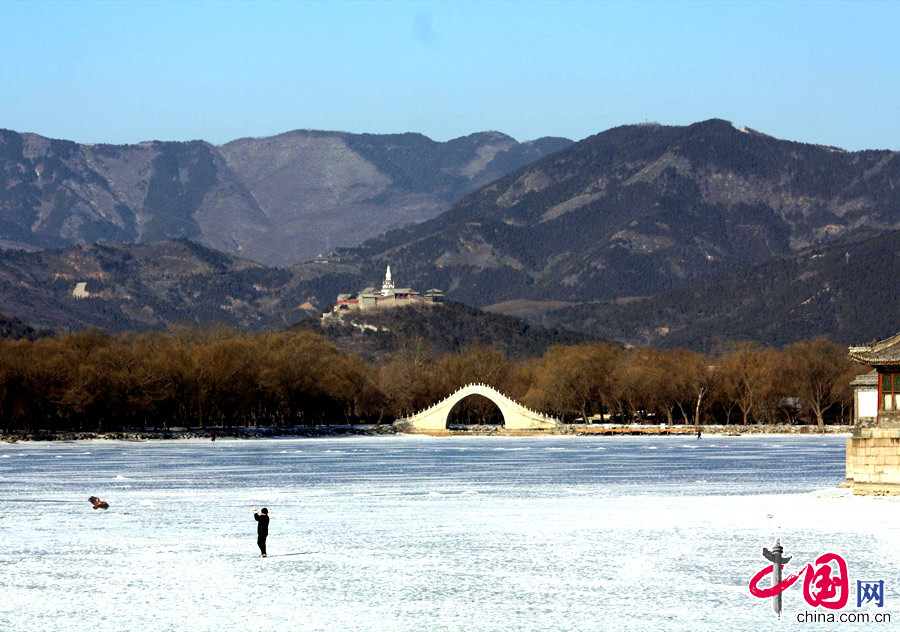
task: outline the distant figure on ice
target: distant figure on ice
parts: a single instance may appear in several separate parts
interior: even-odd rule
[[[257,528],[258,538],[257,542],[261,552],[261,557],[265,558],[267,557],[266,544],[266,540],[268,533],[269,518],[267,508],[263,508],[257,513],[254,509],[254,517],[258,524]]]
[[[99,509],[103,509],[105,510],[109,508],[109,504],[95,496],[90,496],[89,500],[92,504],[94,510]]]
[[[698,426],[697,433],[697,438],[698,440],[701,439],[702,433],[701,429]]]

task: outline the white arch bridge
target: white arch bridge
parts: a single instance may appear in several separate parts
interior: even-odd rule
[[[504,422],[504,428],[512,430],[542,430],[555,428],[561,425],[560,421],[525,407],[504,395],[492,387],[485,384],[468,384],[449,396],[426,409],[408,417],[395,421],[394,425],[400,432],[429,432],[446,430],[449,414],[456,404],[471,395],[480,395],[492,401],[501,412]]]

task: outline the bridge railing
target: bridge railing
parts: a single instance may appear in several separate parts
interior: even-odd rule
[[[402,417],[402,420],[407,421],[415,418],[424,416],[434,411],[443,405],[449,400],[454,398],[462,392],[469,388],[478,387],[484,388],[490,391],[504,404],[520,413],[537,418],[543,421],[559,423],[559,420],[529,408],[513,400],[491,386],[483,383],[470,383],[428,407],[411,415]]]

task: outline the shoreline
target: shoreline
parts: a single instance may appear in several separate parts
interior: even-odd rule
[[[243,440],[304,437],[375,436],[406,434],[398,432],[391,424],[379,425],[360,424],[310,427],[272,427],[225,429],[218,428],[200,429],[178,428],[161,431],[126,430],[114,432],[84,431],[67,431],[0,434],[0,443],[34,442],[116,440],[129,441],[203,439],[230,439]],[[413,435],[442,436],[487,436],[504,437],[527,436],[571,436],[575,437],[594,436],[695,436],[696,430],[690,426],[676,426],[663,430],[656,426],[620,426],[609,429],[599,425],[568,425],[561,428],[547,431],[509,431],[497,426],[480,426],[427,433],[407,433]],[[825,426],[824,431],[813,425],[728,425],[701,426],[702,434],[708,437],[723,436],[766,435],[814,436],[852,434],[853,426]]]
[[[339,436],[373,436],[398,433],[390,424],[377,427],[373,425],[339,426],[234,428],[225,429],[219,428],[197,429],[178,428],[155,431],[130,429],[112,432],[90,431],[45,431],[30,433],[10,433],[0,434],[0,442],[13,443],[20,442],[89,441],[102,440],[141,441],[157,440],[218,439],[229,439],[246,440],[294,437],[305,438]]]

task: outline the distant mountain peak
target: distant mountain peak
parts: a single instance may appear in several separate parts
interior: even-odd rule
[[[298,129],[263,138],[240,138],[218,146],[202,141],[148,141],[133,145],[83,144],[0,130],[0,247],[44,248],[94,242],[147,242],[179,237],[195,238],[210,246],[271,264],[288,265],[313,258],[320,251],[354,245],[390,229],[410,225],[436,216],[468,192],[563,147],[561,142],[522,146],[509,136],[494,131],[482,132],[440,143],[418,133],[370,134]]]
[[[497,141],[506,141],[519,142],[513,137],[501,132],[493,130],[487,130],[489,131],[477,132],[459,138],[484,140],[486,141],[490,140]]]

